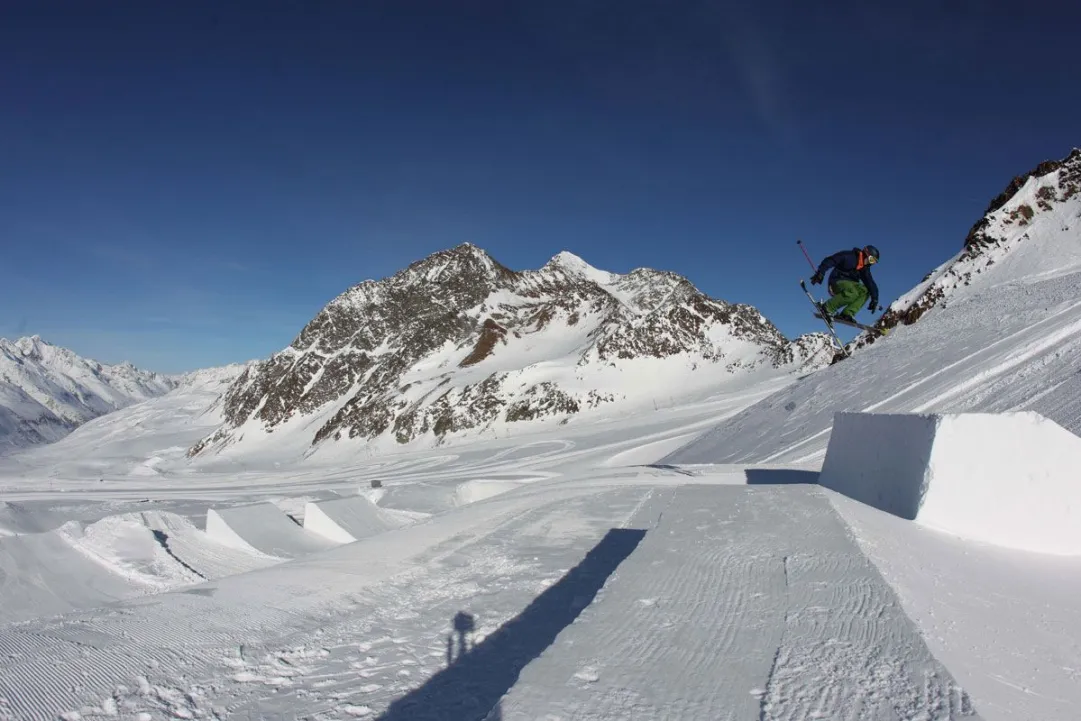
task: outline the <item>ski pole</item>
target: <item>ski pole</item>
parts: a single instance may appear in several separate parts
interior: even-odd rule
[[[805,256],[813,271],[817,271],[817,267],[816,267],[803,244],[801,239],[797,239],[797,243]]]

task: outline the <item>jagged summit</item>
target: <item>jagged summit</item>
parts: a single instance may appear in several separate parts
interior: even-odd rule
[[[600,271],[569,251],[559,253],[538,270],[513,271],[470,242],[434,253],[379,281],[364,281],[333,300],[305,326],[290,347],[242,374],[224,397],[225,425],[192,449],[192,455],[270,433],[283,426],[300,429],[304,448],[334,439],[360,438],[368,442],[440,442],[452,435],[534,420],[565,420],[579,413],[641,404],[663,391],[666,397],[747,376],[786,375],[828,362],[827,341],[819,333],[791,342],[755,309],[706,297],[677,274],[641,269],[622,275]]]
[[[578,276],[603,286],[611,285],[619,280],[623,276],[597,269],[578,256],[568,251],[564,250],[551,258],[541,270],[560,270],[567,273]]]
[[[35,335],[18,338],[14,342],[0,337],[0,347],[10,352],[17,352],[23,355],[39,355],[49,348],[53,346],[36,334]]]

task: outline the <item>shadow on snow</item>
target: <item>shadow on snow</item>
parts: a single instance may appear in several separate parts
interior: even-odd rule
[[[457,637],[457,649],[453,635],[447,638],[448,667],[431,677],[425,684],[392,703],[378,721],[419,721],[430,719],[445,721],[498,721],[501,717],[499,701],[516,682],[522,669],[552,644],[560,631],[574,621],[590,603],[611,574],[635,549],[645,535],[645,530],[629,529],[611,529],[580,563],[537,597],[517,616],[507,622],[477,645],[469,646],[469,636],[475,627],[475,618],[470,614],[460,611],[452,621]]]
[[[749,485],[775,485],[798,484],[818,484],[819,472],[807,470],[794,469],[746,468],[745,472],[746,480]]]
[[[745,468],[743,470],[747,484],[754,485],[817,484],[820,472],[808,470],[782,468]],[[643,467],[668,471],[691,477],[700,475],[694,471],[671,464],[647,464]]]

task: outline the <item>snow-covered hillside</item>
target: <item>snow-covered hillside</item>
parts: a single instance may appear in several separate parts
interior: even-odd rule
[[[866,337],[853,358],[810,376],[751,407],[667,458],[671,463],[788,462],[821,461],[836,411],[914,412],[1005,411],[1032,410],[1081,435],[1081,151],[1075,150],[1065,161],[1040,165],[1045,174],[1026,174],[1009,186],[1015,192],[999,197],[969,235],[965,249],[891,306],[891,323],[908,313],[907,322],[870,345]]]
[[[67,349],[49,344],[36,335],[12,341],[0,338],[0,453],[39,443],[56,441],[86,421],[135,403],[167,393],[178,384],[172,377],[138,369],[129,363],[106,365],[79,356]]]
[[[13,477],[29,476],[28,484],[40,477],[33,468],[50,467],[49,478],[68,477],[106,479],[119,476],[156,478],[178,465],[186,465],[186,453],[191,444],[222,423],[221,400],[225,391],[253,363],[245,363],[205,369],[173,377],[174,389],[165,394],[129,405],[86,422],[55,442],[27,447],[0,459],[0,473]]]
[[[1014,178],[1003,192],[991,202],[984,216],[973,225],[960,251],[931,272],[916,286],[891,304],[875,326],[883,328],[915,323],[926,313],[997,285],[1013,283],[1021,279],[1035,279],[1073,272],[1081,265],[1081,243],[1077,240],[1081,223],[1081,149],[1074,149],[1065,159],[1041,163],[1030,171]],[[876,336],[862,335],[855,343],[859,346],[874,342]]]
[[[303,397],[349,349],[310,366],[311,376],[269,375],[261,364],[222,394],[226,379],[214,378],[89,422],[62,440],[0,461],[0,720],[130,718],[460,719],[464,721],[660,718],[772,721],[923,719],[939,721],[1074,721],[1081,706],[1081,579],[1075,474],[1081,439],[1031,413],[974,417],[964,412],[1034,411],[1081,434],[1081,212],[1057,175],[1054,203],[1039,174],[1015,189],[1047,201],[1019,234],[986,247],[997,252],[958,276],[948,265],[905,298],[915,304],[938,281],[944,292],[919,316],[846,360],[798,378],[763,368],[742,384],[715,380],[646,413],[574,415],[565,423],[528,424],[518,436],[463,437],[453,448],[391,443],[397,453],[320,452],[299,462],[294,439],[313,436],[329,419],[309,411],[306,435],[272,424],[248,451],[188,456],[185,450],[225,420],[235,390],[264,378],[256,406],[289,416],[281,401]],[[377,313],[366,327],[341,308],[319,317],[310,346],[325,353],[324,338],[381,332]],[[441,351],[456,374],[499,359],[520,340],[507,323],[490,356],[462,367],[477,345]],[[554,260],[603,289],[619,281],[565,256]],[[408,382],[425,382],[433,369],[407,361]],[[372,359],[369,371],[390,374],[388,352]],[[1025,204],[1012,194],[991,211],[1009,213]]]
[[[298,456],[327,441],[354,439],[387,451],[489,435],[527,432],[539,423],[561,423],[586,415],[595,417],[670,406],[706,390],[739,389],[758,382],[815,370],[833,358],[826,335],[816,333],[789,341],[756,309],[706,297],[682,276],[643,268],[621,276],[596,269],[571,253],[561,252],[539,270],[511,271],[472,244],[434,254],[387,279],[361,283],[332,301],[306,326],[291,346],[242,376],[225,397],[225,425],[193,448],[192,455],[206,455],[238,445],[250,453],[267,441],[277,450],[289,443]]]
[[[258,365],[258,361],[249,361],[244,363],[238,363],[196,370],[174,376],[178,388],[187,388],[202,392],[212,391],[224,393],[233,382],[245,371]]]
[[[0,645],[0,718],[211,718],[406,719],[665,718],[785,721],[842,718],[935,719],[941,721],[1071,721],[1081,698],[1076,610],[1081,574],[1078,561],[984,547],[923,528],[819,488],[813,466],[670,468],[655,461],[750,399],[704,401],[615,422],[547,428],[525,439],[500,439],[375,459],[287,464],[269,453],[260,466],[220,458],[213,469],[173,455],[158,466],[164,473],[91,474],[91,465],[120,455],[123,435],[74,446],[91,422],[58,444],[37,449],[23,476],[0,476],[5,499],[0,524],[19,534],[1,540]],[[408,524],[320,551],[308,533],[310,509],[367,497]],[[158,420],[163,444],[172,442],[164,411]],[[52,452],[65,443],[83,466]]]

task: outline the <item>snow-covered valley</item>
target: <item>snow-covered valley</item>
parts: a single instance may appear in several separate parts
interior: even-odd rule
[[[1081,706],[1081,548],[1073,546],[1080,505],[1075,477],[1081,429],[1081,230],[1081,196],[1040,190],[1057,181],[1046,174],[1020,183],[1016,196],[990,211],[984,230],[997,238],[948,262],[890,310],[898,317],[929,297],[918,318],[831,367],[693,387],[677,402],[633,406],[470,435],[440,445],[336,442],[309,455],[305,415],[220,453],[190,454],[191,447],[223,424],[222,385],[191,384],[86,423],[61,440],[0,458],[0,719],[588,719],[904,719],[1073,720]],[[1017,531],[1042,523],[1057,552],[1026,551]],[[907,482],[918,497],[909,517],[895,507]],[[1021,204],[1048,203],[1017,225]],[[991,469],[982,459],[1011,459]]]
[[[4,461],[5,529],[21,535],[0,539],[8,579],[4,588],[0,708],[14,718],[179,718],[486,718],[587,718],[905,718],[1068,719],[1081,701],[1076,598],[1081,591],[1081,559],[1026,553],[960,539],[899,518],[815,485],[821,457],[780,464],[752,457],[738,465],[677,463],[742,415],[771,412],[779,399],[810,383],[854,382],[844,362],[800,381],[640,415],[427,451],[298,464],[270,455],[189,463],[181,450],[212,419],[182,418],[183,396],[173,395],[93,421],[63,440]],[[403,525],[360,540],[276,556],[232,546],[205,533],[207,511],[270,500],[302,534],[308,503],[353,496],[397,516]],[[860,354],[912,358],[905,332]],[[808,400],[822,414],[841,409],[835,396],[819,394]],[[24,572],[41,565],[56,573],[42,601],[42,575]],[[978,410],[979,387],[953,397]],[[864,378],[864,393],[874,400],[883,381]],[[990,353],[978,371],[991,374],[1001,359]],[[141,452],[124,450],[138,427]],[[939,379],[940,391],[957,387],[957,376]],[[27,550],[32,538],[48,538],[51,546]],[[239,530],[251,538],[269,524],[263,523]],[[812,442],[816,428],[807,425],[798,440]],[[892,385],[895,395],[921,382]],[[72,532],[70,519],[81,519],[83,533]]]

